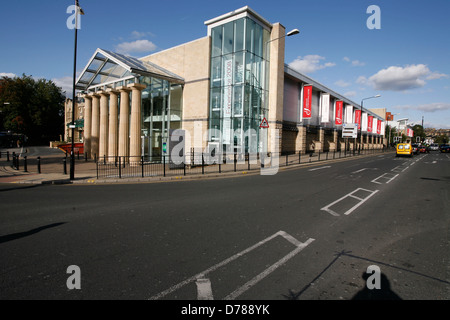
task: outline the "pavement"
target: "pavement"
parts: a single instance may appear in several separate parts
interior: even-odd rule
[[[82,155],[75,155],[75,172],[73,181],[70,178],[70,155],[66,155],[64,151],[57,149],[44,146],[40,147],[0,148],[0,183],[25,184],[97,184],[128,183],[155,182],[172,181],[234,177],[261,173],[254,166],[251,170],[247,170],[247,165],[240,165],[235,172],[232,164],[222,165],[222,172],[220,173],[214,168],[205,169],[206,174],[202,174],[201,170],[190,172],[186,175],[181,174],[164,176],[160,175],[141,177],[132,176],[119,178],[117,177],[97,178],[97,170],[96,163],[92,160],[85,161]],[[298,164],[296,155],[293,155],[294,159],[288,167],[284,166],[283,161],[280,157],[280,170],[301,166],[318,164],[317,159],[312,161],[305,156],[301,164]],[[13,153],[20,155],[19,170],[12,167],[12,157]],[[24,160],[27,156],[27,166],[25,172]],[[40,158],[40,174],[38,171],[38,158]],[[8,151],[10,155],[8,162],[7,155]]]

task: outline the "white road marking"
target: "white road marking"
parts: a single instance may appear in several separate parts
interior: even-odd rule
[[[386,173],[378,177],[371,181],[373,183],[381,184],[383,183],[376,180],[382,179],[386,179],[388,181],[384,182],[387,184],[389,183],[397,177],[398,177],[399,174],[393,175],[389,173]]]
[[[344,211],[344,215],[348,215],[360,206],[376,193],[379,191],[377,190],[373,191],[361,188],[359,188],[326,206],[321,209],[321,210],[326,211],[332,215],[335,216],[340,216],[340,214],[330,209],[332,206],[349,197],[353,198],[360,201],[360,202],[355,205],[349,209],[345,212]],[[370,193],[366,198],[361,198],[354,195],[356,193],[360,191],[362,191]]]
[[[325,166],[323,167],[316,168],[312,169],[307,170],[309,171],[313,171],[329,168],[331,168],[331,166]]]
[[[197,293],[198,300],[214,300],[213,297],[211,283],[209,279],[206,278],[196,279],[197,291],[198,295]]]
[[[224,300],[233,300],[240,296],[243,293],[263,279],[274,271],[279,267],[284,264],[315,240],[311,238],[304,243],[300,243],[295,249],[268,268],[236,290],[224,298]]]
[[[212,298],[212,293],[211,284],[208,285],[206,276],[210,273],[241,257],[264,244],[278,236],[281,236],[297,247],[296,249],[267,269],[262,273],[232,293],[227,297],[236,297],[244,292],[291,258],[315,240],[311,238],[304,243],[301,242],[283,231],[279,231],[271,236],[242,251],[196,275],[193,276],[149,298],[149,300],[158,300],[190,283],[195,281],[197,285],[197,289],[198,297],[207,298]]]

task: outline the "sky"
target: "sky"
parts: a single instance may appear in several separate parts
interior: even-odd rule
[[[395,120],[407,118],[410,125],[424,123],[425,128],[450,128],[450,18],[450,0],[284,0],[268,1],[264,0],[192,1],[180,0],[164,1],[142,0],[125,1],[111,0],[78,0],[85,14],[81,18],[81,27],[78,31],[77,48],[77,73],[82,71],[98,47],[104,49],[137,57],[141,57],[204,37],[207,33],[206,21],[247,5],[271,23],[279,22],[289,31],[296,28],[300,30],[300,34],[286,38],[285,63],[327,87],[343,95],[360,105],[363,99],[380,94],[379,98],[364,100],[364,108],[385,108],[395,116]],[[66,27],[72,13],[68,7],[74,4],[74,0],[2,1],[0,15],[0,76],[12,77],[25,75],[52,80],[71,97],[74,60],[74,31]]]

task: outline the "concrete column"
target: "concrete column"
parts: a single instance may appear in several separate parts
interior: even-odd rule
[[[108,121],[109,123],[108,100],[109,95],[106,91],[101,91],[97,93],[101,94],[100,95],[100,125],[99,148],[99,157],[103,157],[108,155],[108,128],[109,130]]]
[[[141,91],[147,86],[142,84],[135,84],[128,85],[128,87],[132,89],[131,107],[130,124],[130,162],[136,162],[140,161],[141,151]]]
[[[119,138],[118,155],[122,157],[129,157],[129,125],[130,115],[129,117],[130,109],[130,104],[129,93],[131,89],[124,86],[121,87],[117,88],[120,92],[120,106],[119,129]]]
[[[324,140],[325,133],[324,135],[324,130],[325,129],[321,128],[319,130],[319,135],[320,149],[315,151],[318,151],[323,152],[324,150],[325,138]]]
[[[109,132],[108,155],[111,161],[114,158],[118,156],[118,120],[119,122],[118,115],[118,97],[119,91],[112,89],[106,89],[110,97],[109,102],[110,100],[109,107]]]
[[[92,96],[86,95],[84,97],[85,102],[84,113],[84,151],[87,155],[88,160],[91,156],[91,143],[92,121]]]
[[[99,150],[99,143],[100,121],[100,96],[97,94],[92,94],[92,113],[91,146],[91,158],[94,158],[96,155],[98,160]]]
[[[268,151],[277,153],[282,151],[281,150],[283,112],[284,92],[284,67],[285,45],[285,40],[284,36],[286,32],[285,27],[279,23],[275,23],[272,28],[270,40],[274,40],[264,46],[266,51],[266,45],[270,46],[269,89],[269,115],[268,119],[270,127],[268,138]],[[272,145],[273,141],[272,136],[278,134],[278,148]]]

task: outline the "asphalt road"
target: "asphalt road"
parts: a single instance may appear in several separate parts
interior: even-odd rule
[[[240,177],[140,184],[32,186],[0,184],[0,299],[152,299],[167,300],[171,299],[291,300],[346,300],[361,298],[448,300],[450,296],[450,251],[449,238],[450,204],[450,155],[437,153],[423,154],[410,158],[397,158],[391,153],[317,163],[299,168],[282,168],[276,176],[244,175]],[[367,268],[375,265],[381,272],[381,289],[368,290],[367,285]],[[69,290],[67,284],[77,273],[68,272],[68,266],[79,266],[81,289]]]

